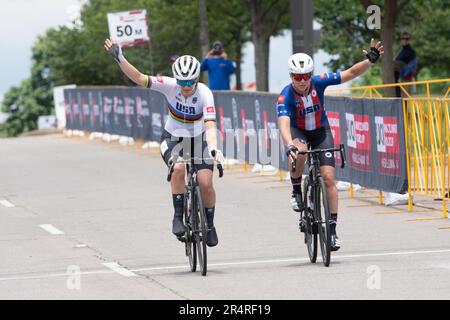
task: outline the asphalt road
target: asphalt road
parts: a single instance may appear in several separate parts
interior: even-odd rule
[[[338,232],[343,248],[332,255],[332,265],[326,269],[319,258],[317,264],[310,264],[296,216],[290,209],[289,202],[290,189],[288,184],[276,181],[276,177],[256,177],[233,168],[225,172],[224,179],[215,178],[217,197],[216,223],[220,245],[208,250],[208,273],[206,277],[190,272],[183,245],[171,233],[172,205],[168,184],[165,180],[166,169],[158,153],[117,145],[53,135],[49,136],[0,140],[0,299],[290,299],[450,299],[450,224],[449,220],[406,221],[415,217],[439,216],[439,212],[391,214],[380,214],[394,209],[369,204],[376,198],[349,199],[346,192],[341,192]],[[368,190],[360,196],[377,193]],[[406,205],[396,209],[406,210]]]

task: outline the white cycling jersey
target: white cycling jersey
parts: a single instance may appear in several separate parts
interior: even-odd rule
[[[202,134],[205,130],[205,123],[209,121],[216,121],[216,115],[213,95],[210,89],[202,83],[198,83],[195,93],[187,99],[182,95],[181,88],[177,83],[176,79],[169,77],[159,77],[148,76],[147,88],[157,91],[165,95],[166,99],[166,103],[169,111],[169,117],[165,125],[165,130],[171,134],[178,137],[194,137]]]

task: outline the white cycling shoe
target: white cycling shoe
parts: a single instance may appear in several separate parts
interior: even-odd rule
[[[304,209],[303,202],[301,198],[301,194],[297,194],[293,193],[290,201],[292,209],[296,212],[300,212]]]
[[[338,251],[340,249],[341,245],[341,243],[337,235],[336,234],[332,234],[331,237],[331,251]]]

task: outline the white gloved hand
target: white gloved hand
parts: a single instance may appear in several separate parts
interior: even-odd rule
[[[210,149],[210,154],[212,158],[214,158],[215,161],[219,163],[223,163],[224,161],[224,156],[221,150],[215,148],[211,150]]]

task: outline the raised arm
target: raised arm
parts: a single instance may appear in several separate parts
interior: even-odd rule
[[[278,125],[280,132],[282,138],[286,146],[290,146],[294,144],[293,141],[290,129],[290,117],[286,116],[279,116],[278,119]]]
[[[384,49],[380,41],[376,42],[373,38],[371,41],[371,50],[372,51],[368,52],[364,49],[363,52],[368,59],[365,60],[354,65],[345,71],[341,72],[341,83],[344,83],[354,79],[366,72],[379,58],[380,56],[384,54]]]
[[[104,47],[118,63],[120,68],[127,77],[131,80],[138,85],[143,86],[147,86],[148,76],[144,75],[126,60],[122,53],[121,47],[114,41],[107,38],[104,43]]]

